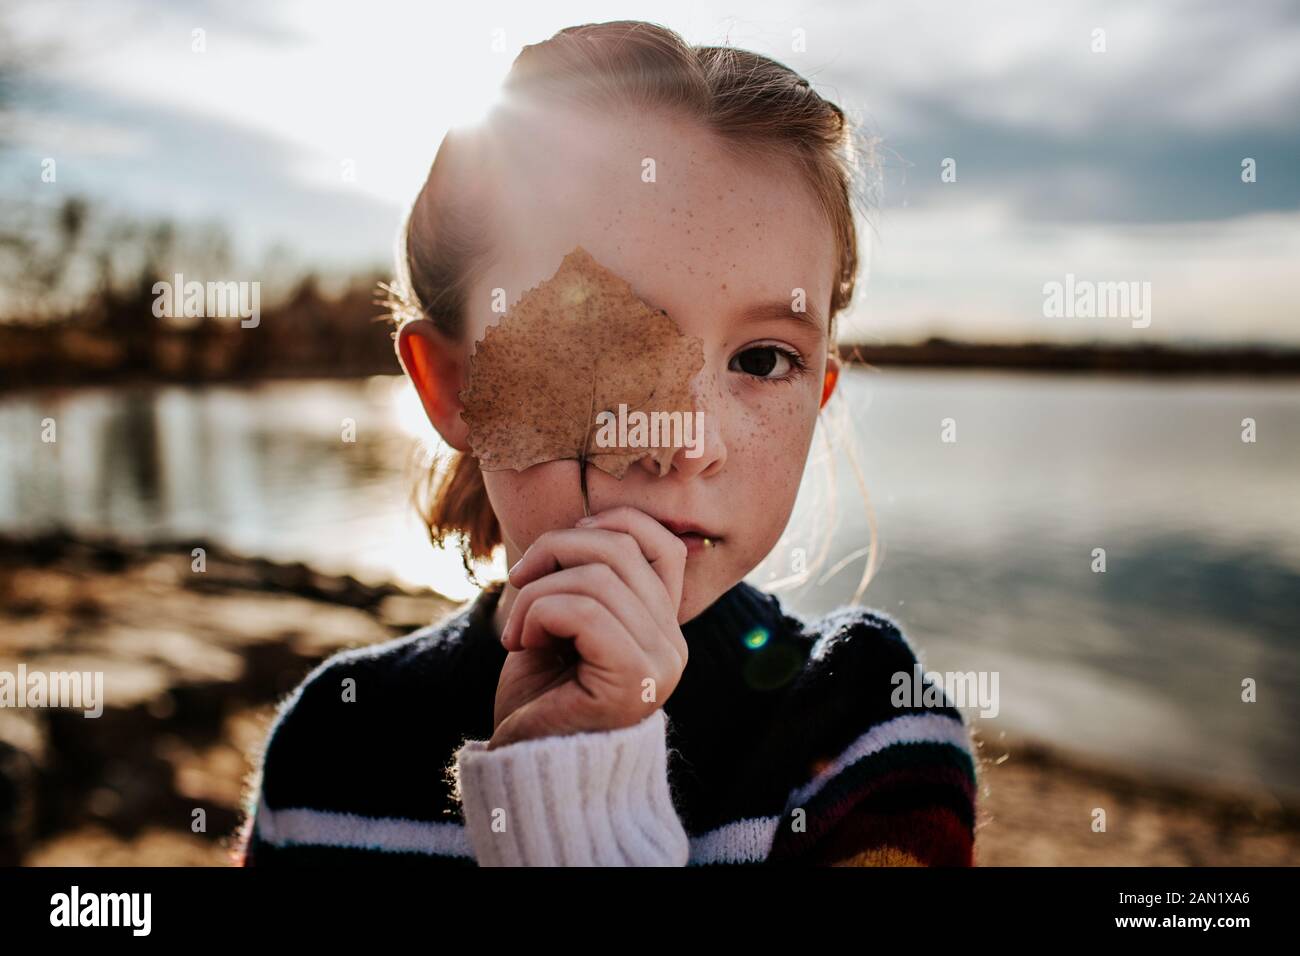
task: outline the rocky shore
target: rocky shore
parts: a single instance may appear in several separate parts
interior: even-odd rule
[[[301,564],[280,564],[234,555],[201,541],[139,548],[54,535],[21,541],[0,539],[0,670],[104,672],[103,715],[88,720],[81,710],[48,708],[0,709],[0,864],[100,864],[225,863],[225,847],[239,820],[241,789],[279,700],[319,661],[338,650],[397,637],[440,617],[456,605],[437,594],[414,594],[389,586],[371,587],[352,578],[322,575]],[[194,548],[202,548],[205,570],[195,571]]]
[[[240,812],[242,792],[278,701],[318,662],[337,650],[386,640],[442,618],[458,606],[440,595],[366,584],[346,576],[323,575],[302,564],[283,564],[237,555],[200,541],[136,547],[57,534],[22,540],[0,538],[0,671],[104,672],[103,715],[90,720],[76,709],[0,707],[0,865],[224,865]],[[1300,861],[1300,810],[1257,795],[1211,791],[1091,763],[1032,741],[977,736],[980,758],[980,818],[977,822],[977,862],[981,865],[1286,865]],[[1107,832],[1092,832],[1092,810],[1107,811]],[[195,570],[195,548],[203,549],[203,570]]]

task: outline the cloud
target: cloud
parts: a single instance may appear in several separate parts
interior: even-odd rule
[[[940,200],[939,164],[948,156],[957,161],[961,190],[975,189],[1009,202],[1028,221],[1188,221],[1237,216],[1265,209],[1291,209],[1300,204],[1300,131],[1293,117],[1300,98],[1300,10],[1284,4],[1263,4],[1249,16],[1213,3],[1190,3],[1145,7],[1116,3],[1090,4],[1086,10],[1033,4],[929,5],[855,7],[837,33],[848,38],[820,76],[884,142],[885,202],[891,206],[922,205]],[[1239,167],[1244,156],[1257,160],[1260,181],[1243,189]],[[1106,53],[1091,52],[1091,30],[1106,29]],[[824,55],[814,47],[809,62]]]
[[[338,159],[216,117],[124,99],[108,93],[65,85],[59,91],[61,106],[57,113],[33,116],[4,160],[5,178],[30,194],[33,183],[62,195],[85,195],[116,206],[133,215],[220,221],[230,230],[236,249],[252,260],[274,243],[286,243],[301,261],[360,265],[386,264],[401,214],[400,207],[369,196],[341,180]],[[58,183],[39,185],[40,161],[50,155],[58,161]],[[328,176],[304,177],[303,169],[327,169],[334,173],[334,187],[325,186]]]
[[[1150,279],[1156,288],[1154,336],[1294,338],[1295,297],[1287,280],[1300,234],[1300,123],[1300,7],[1275,0],[1239,7],[1202,0],[1139,6],[1119,0],[1064,6],[1031,2],[796,5],[717,20],[669,0],[656,19],[700,42],[728,42],[767,53],[796,68],[882,139],[883,194],[856,326],[873,335],[912,337],[933,329],[971,337],[1090,335],[1103,329],[1041,324],[1041,283],[1069,272],[1098,279]],[[8,172],[23,191],[40,156],[58,155],[61,186],[155,214],[221,218],[245,255],[279,240],[303,259],[331,263],[387,261],[403,203],[415,195],[447,124],[485,102],[517,47],[593,17],[580,4],[520,12],[502,24],[496,10],[409,8],[377,1],[363,10],[307,3],[258,8],[190,0],[177,5],[136,5],[110,15],[89,4],[72,20],[58,5],[23,22],[24,38],[39,35],[42,22],[77,49],[47,72],[61,96],[47,111],[25,110]],[[189,48],[189,29],[208,29],[208,53],[196,57]],[[342,183],[338,168],[345,158],[356,161],[357,182]],[[490,52],[491,29],[506,29],[506,51]],[[1257,182],[1241,182],[1242,158],[1256,160]],[[956,160],[956,182],[939,180],[944,158]],[[1095,28],[1105,29],[1106,52],[1090,49]],[[806,53],[790,45],[796,27],[807,33]]]

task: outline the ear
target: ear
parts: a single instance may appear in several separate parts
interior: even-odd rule
[[[840,361],[839,356],[833,353],[828,355],[821,399],[819,409],[824,407],[834,391],[840,371]]]
[[[448,445],[460,451],[468,450],[468,428],[460,416],[462,406],[458,394],[464,384],[464,366],[459,345],[450,341],[427,318],[408,321],[400,329],[395,342],[399,360],[415,388],[431,423]]]

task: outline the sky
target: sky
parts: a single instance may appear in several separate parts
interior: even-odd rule
[[[1,116],[0,195],[50,201],[78,193],[130,214],[223,224],[243,262],[255,263],[277,248],[330,273],[387,264],[405,205],[416,195],[446,129],[484,114],[518,50],[574,23],[643,18],[675,29],[691,42],[736,45],[767,54],[798,70],[877,139],[881,176],[876,211],[861,228],[865,268],[841,338],[861,342],[906,342],[934,335],[977,341],[1109,341],[1119,344],[1300,344],[1300,297],[1294,280],[1300,249],[1300,5],[1293,3],[1127,2],[717,3],[354,3],[188,0],[99,3],[10,3],[0,20],[29,64],[19,96]],[[1123,282],[1148,290],[1146,315],[1045,315],[1045,284]],[[41,162],[56,157],[58,181],[42,183]],[[1255,182],[1242,182],[1242,162],[1253,159]],[[957,175],[944,182],[945,160]]]

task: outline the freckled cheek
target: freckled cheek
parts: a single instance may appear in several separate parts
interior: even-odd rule
[[[728,446],[732,454],[745,458],[756,456],[771,458],[778,456],[790,457],[792,451],[805,448],[816,424],[817,407],[815,399],[810,400],[805,393],[778,396],[746,406],[739,404],[728,417]]]
[[[521,472],[509,469],[484,472],[484,483],[505,537],[521,551],[525,551],[541,533],[554,528],[570,526],[581,514],[581,504],[577,497],[576,463],[569,461],[553,461],[535,465]],[[573,515],[568,515],[569,503],[575,501]]]
[[[733,416],[728,444],[730,473],[735,506],[753,519],[749,527],[755,544],[773,544],[783,529],[796,500],[816,424],[817,399],[801,393],[781,397],[743,409]]]
[[[744,502],[744,507],[756,513],[764,513],[783,508],[797,493],[807,456],[809,427],[798,427],[792,418],[784,427],[774,427],[768,422],[758,423],[735,434],[728,442],[728,468],[729,484],[736,496],[737,503]]]
[[[789,456],[773,453],[760,460],[746,461],[742,470],[730,472],[723,506],[728,512],[727,523],[733,534],[731,557],[737,560],[742,576],[762,561],[779,540],[787,522],[796,497],[802,469]]]

